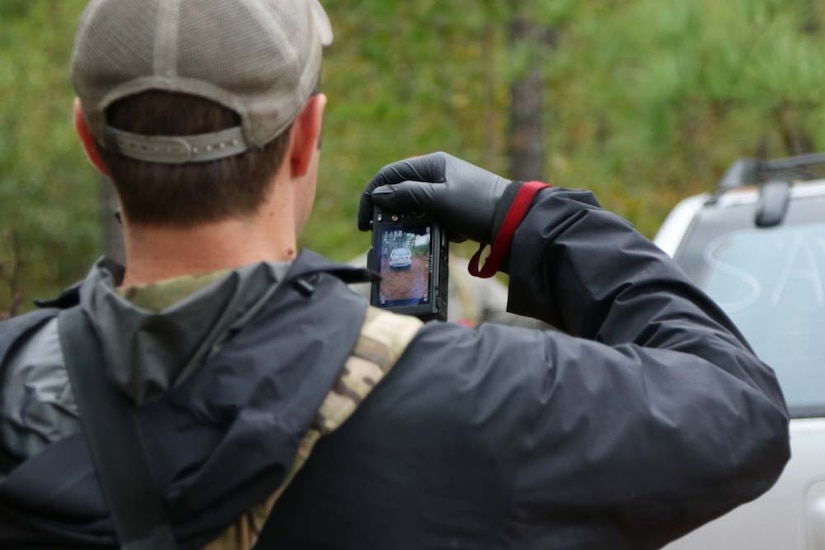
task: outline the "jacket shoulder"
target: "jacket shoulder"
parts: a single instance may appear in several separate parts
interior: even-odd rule
[[[57,315],[57,310],[51,309],[39,310],[11,318],[4,321],[0,322],[0,366],[5,361],[6,357],[15,345],[22,340],[30,333],[40,328]]]

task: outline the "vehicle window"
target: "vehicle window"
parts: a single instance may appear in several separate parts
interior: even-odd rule
[[[704,273],[697,279],[706,291],[732,318],[761,358],[775,369],[789,405],[797,416],[820,415],[825,413],[825,223],[781,226],[770,230],[744,229],[724,234],[706,242],[701,252]]]

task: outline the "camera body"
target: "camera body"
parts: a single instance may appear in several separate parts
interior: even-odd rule
[[[372,246],[368,255],[368,267],[381,275],[381,280],[372,283],[370,301],[373,306],[399,313],[412,315],[424,320],[446,320],[448,303],[448,243],[445,232],[431,217],[421,214],[394,214],[383,212],[376,206],[373,213]]]

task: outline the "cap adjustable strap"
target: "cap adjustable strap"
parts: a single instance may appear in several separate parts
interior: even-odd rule
[[[499,269],[509,253],[510,248],[515,232],[528,212],[535,196],[539,191],[551,186],[545,183],[533,181],[523,184],[515,198],[496,237],[483,267],[479,269],[479,264],[482,252],[486,246],[483,242],[470,260],[468,270],[471,275],[482,278],[491,278]]]
[[[127,157],[147,162],[174,164],[205,162],[216,160],[239,154],[248,150],[241,127],[235,127],[217,132],[203,134],[182,136],[146,136],[106,127],[106,150],[114,150]]]

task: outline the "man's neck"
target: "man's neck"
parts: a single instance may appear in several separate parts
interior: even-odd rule
[[[297,253],[295,234],[282,224],[279,231],[268,231],[267,225],[256,218],[245,220],[229,220],[191,228],[149,227],[143,226],[126,228],[126,271],[122,286],[146,284],[181,276],[235,268],[264,261],[286,261],[294,259]]]

